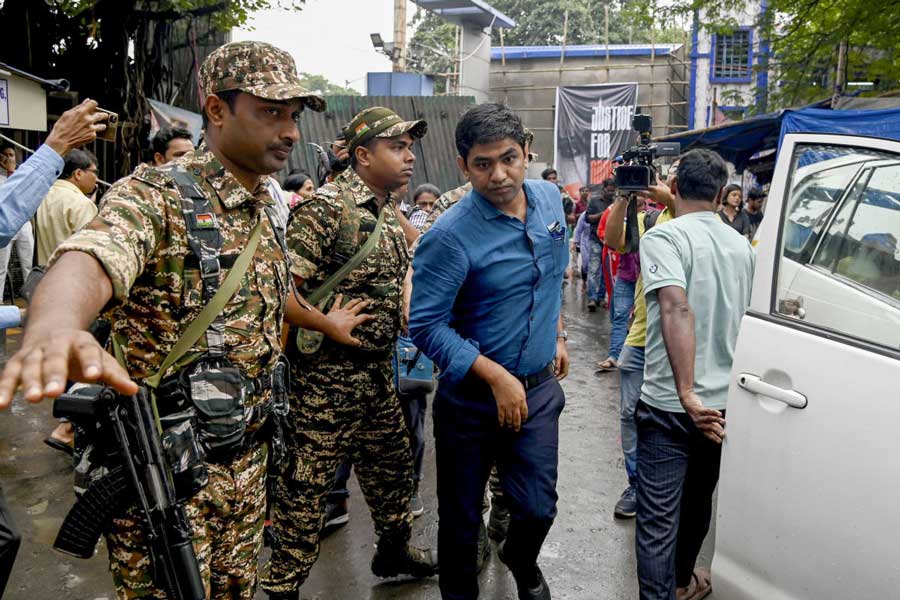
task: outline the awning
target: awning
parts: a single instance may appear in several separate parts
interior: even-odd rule
[[[423,8],[434,12],[446,20],[458,24],[464,24],[475,25],[482,28],[490,27],[499,28],[511,28],[516,26],[516,22],[483,0],[413,0],[414,3]]]

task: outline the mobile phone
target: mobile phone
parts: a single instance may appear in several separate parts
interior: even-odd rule
[[[97,134],[98,139],[101,139],[105,141],[115,143],[116,139],[119,122],[119,118],[118,114],[108,110],[100,108],[97,108],[96,110],[107,114],[106,126],[105,130]]]

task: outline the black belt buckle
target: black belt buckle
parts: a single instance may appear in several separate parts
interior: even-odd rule
[[[543,383],[551,377],[554,376],[553,363],[551,363],[536,373],[524,376],[516,376],[522,382],[523,386],[526,391],[538,386]]]

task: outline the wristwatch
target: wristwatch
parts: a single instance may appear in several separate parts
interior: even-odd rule
[[[568,339],[568,334],[567,330],[562,330],[557,332],[557,339],[561,339],[565,341],[569,340]]]

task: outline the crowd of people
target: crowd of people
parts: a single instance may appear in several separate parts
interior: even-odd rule
[[[689,151],[668,168],[666,179],[637,194],[618,194],[614,178],[571,199],[551,167],[537,180],[526,179],[533,136],[509,107],[491,103],[474,106],[459,118],[455,140],[464,186],[444,192],[430,183],[408,190],[416,161],[412,144],[427,134],[428,125],[377,106],[364,110],[347,123],[330,150],[326,180],[293,170],[280,183],[272,175],[284,168],[299,137],[297,121],[303,110],[325,111],[326,100],[302,88],[292,56],[266,43],[239,42],[222,45],[205,60],[198,74],[205,94],[202,143],[187,130],[164,128],[152,138],[150,160],[98,195],[98,159],[81,147],[103,130],[105,115],[89,100],[63,115],[38,151],[18,167],[3,148],[5,180],[0,187],[0,247],[31,237],[19,250],[43,276],[30,299],[24,338],[0,377],[0,408],[8,407],[17,389],[31,403],[60,396],[72,382],[100,383],[127,397],[148,388],[163,440],[189,440],[171,450],[176,474],[201,473],[182,493],[207,598],[252,598],[258,586],[274,599],[296,599],[319,553],[320,537],[349,520],[347,479],[354,468],[379,538],[370,568],[378,577],[438,577],[444,600],[477,599],[478,575],[494,540],[523,600],[552,597],[537,560],[557,512],[559,424],[569,363],[561,290],[581,280],[589,312],[608,308],[611,328],[608,352],[596,365],[598,373],[620,373],[622,450],[629,484],[614,508],[615,518],[637,518],[636,545],[641,599],[698,600],[711,591],[710,573],[694,566],[710,520],[724,426],[727,383],[739,322],[748,303],[754,255],[749,241],[762,218],[763,194],[728,185],[725,163],[710,151]],[[105,532],[118,597],[167,597],[153,574],[139,506],[125,503]],[[439,526],[437,550],[411,545],[412,520],[426,510],[417,489],[423,472],[427,399],[435,387],[433,408]],[[45,441],[79,461],[96,441],[64,421]],[[0,578],[1,591],[19,543],[0,497]],[[265,539],[273,552],[259,574],[256,565]],[[0,312],[7,327],[22,315]]]

